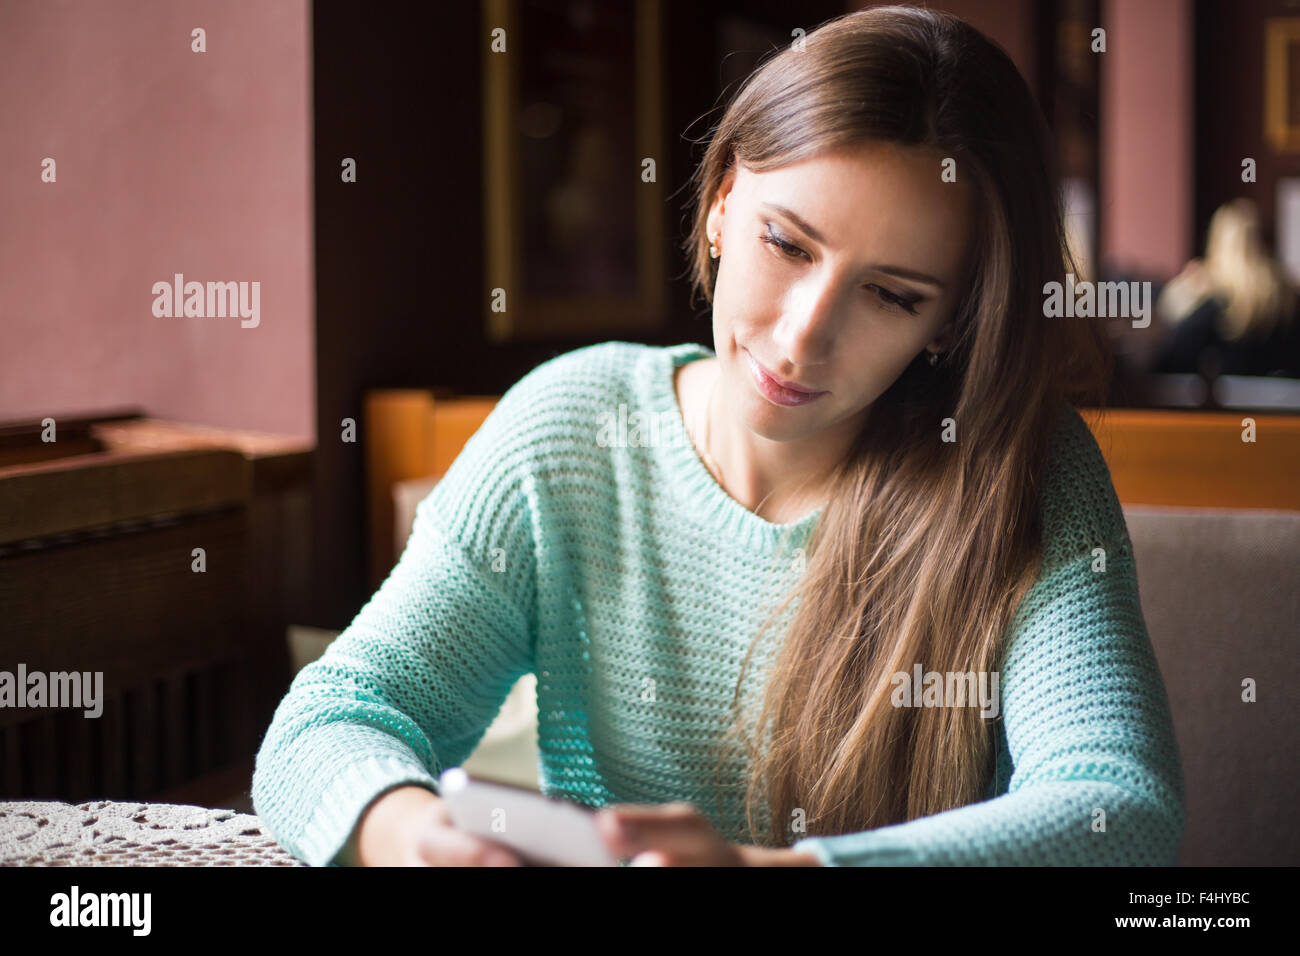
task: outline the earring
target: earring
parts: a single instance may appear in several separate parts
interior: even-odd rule
[[[720,232],[711,237],[710,254],[711,258],[716,259],[720,257],[720,251],[717,245],[717,242],[720,237]]]
[[[938,363],[939,359],[939,353],[935,352],[928,352],[928,359],[929,365],[933,367]]]

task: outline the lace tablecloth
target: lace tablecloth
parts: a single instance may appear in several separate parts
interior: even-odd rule
[[[56,801],[0,802],[0,866],[301,866],[305,865],[282,849],[262,827],[258,816],[195,806],[98,801],[73,805]]]

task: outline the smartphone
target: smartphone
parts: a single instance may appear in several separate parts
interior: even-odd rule
[[[446,803],[456,827],[477,836],[502,844],[517,854],[527,865],[590,866],[618,866],[619,862],[611,853],[597,829],[594,810],[573,802],[546,796],[538,792],[513,785],[471,776],[460,767],[445,769],[438,779],[439,794]]]

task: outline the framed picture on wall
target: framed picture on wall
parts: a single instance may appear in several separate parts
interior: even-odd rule
[[[658,0],[613,4],[582,0],[484,0],[485,68],[484,99],[484,189],[488,339],[495,342],[641,333],[661,327],[665,305],[664,192],[659,181],[665,173],[661,18]]]
[[[1274,17],[1266,20],[1265,51],[1265,133],[1274,149],[1283,154],[1300,153],[1300,17]]]

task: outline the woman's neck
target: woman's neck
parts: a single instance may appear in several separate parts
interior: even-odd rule
[[[798,520],[825,503],[829,492],[827,477],[833,467],[824,454],[811,458],[793,443],[771,442],[748,433],[738,422],[719,378],[721,370],[717,357],[690,362],[678,370],[677,384],[679,401],[697,452],[725,492],[748,510],[770,522],[783,524]]]

